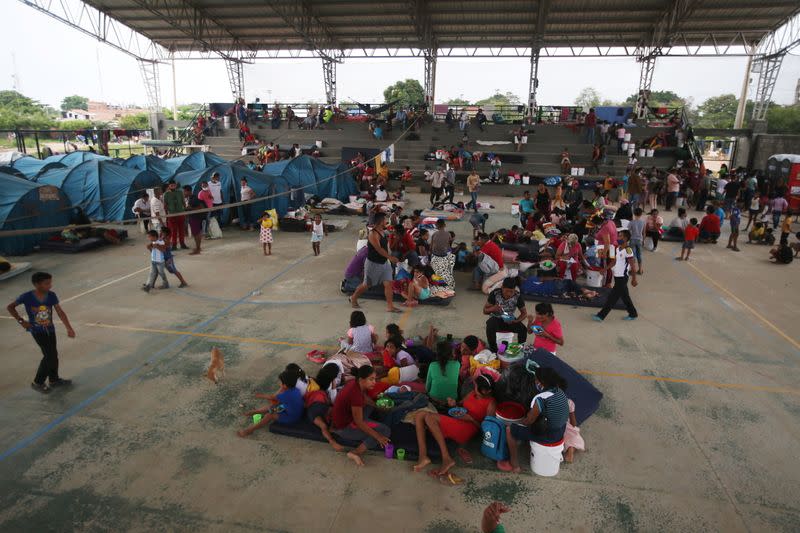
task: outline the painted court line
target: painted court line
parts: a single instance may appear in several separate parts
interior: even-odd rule
[[[750,306],[729,290],[720,284],[691,263],[687,263],[689,267],[693,269],[698,274],[717,288],[733,299],[771,329],[783,338],[797,349],[800,350],[800,342],[791,337],[778,327],[757,311]]]
[[[764,392],[795,395],[800,396],[800,389],[739,384],[727,383],[705,380],[696,380],[665,377],[624,373],[584,370],[578,370],[579,373],[585,375],[593,375],[607,377],[615,377],[647,381],[657,381],[714,387],[717,388]]]
[[[70,302],[89,294],[93,293],[104,288],[124,280],[144,272],[150,270],[150,266],[144,268],[123,276],[110,281],[88,290],[78,294],[65,299],[61,301],[62,304]]]
[[[147,366],[162,358],[187,339],[192,338],[190,334],[185,334],[155,353],[142,364],[133,367],[111,382],[107,384],[95,393],[69,408],[61,415],[20,440],[9,448],[0,453],[0,463],[20,451],[24,449],[52,430],[79,413],[84,409],[109,393]],[[195,326],[195,330],[202,329],[226,316],[228,312],[251,296],[252,291],[248,291],[241,299],[225,307],[206,320]],[[314,255],[309,254],[288,265],[276,274],[254,289],[259,291],[295,267],[303,263]],[[332,238],[331,242],[337,241],[340,236]],[[197,331],[192,331],[188,333],[200,333]],[[137,274],[133,273],[128,276]]]

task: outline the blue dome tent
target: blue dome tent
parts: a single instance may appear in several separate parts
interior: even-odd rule
[[[16,177],[22,179],[28,179],[23,173],[16,169],[10,166],[6,165],[2,165],[0,168],[0,173],[7,175]]]
[[[184,172],[192,170],[203,170],[218,165],[229,163],[228,161],[213,153],[209,152],[196,152],[184,157],[176,171],[176,173]],[[167,162],[171,160],[163,160]]]
[[[123,164],[125,167],[151,171],[160,177],[163,183],[167,183],[171,179],[180,171],[192,170],[188,168],[180,170],[184,162],[188,156],[182,156],[166,159],[162,159],[153,155],[138,155],[128,158]]]
[[[162,186],[161,178],[151,172],[127,168],[101,159],[92,159],[74,167],[50,170],[38,177],[37,183],[56,186],[63,190],[73,205],[82,207],[89,219],[105,221],[120,221],[131,217],[131,210],[134,203],[145,189]]]
[[[289,209],[289,194],[290,186],[285,178],[278,176],[272,176],[249,169],[245,166],[234,163],[231,167],[234,183],[234,189],[236,201],[241,201],[241,197],[239,184],[242,178],[247,178],[249,186],[253,189],[257,197],[280,195],[278,196],[243,206],[238,207],[240,218],[244,209],[249,209],[253,221],[259,218],[264,211],[274,208],[280,217],[284,216]]]
[[[98,160],[105,161],[112,159],[106,156],[100,155],[94,152],[86,151],[75,151],[70,153],[54,155],[47,158],[44,161],[49,163],[53,162],[60,163],[68,167],[73,167],[88,161]]]
[[[36,177],[50,169],[66,168],[66,165],[56,161],[41,160],[30,156],[27,156],[16,160],[6,167],[10,168],[24,175],[25,178],[35,180]]]
[[[0,230],[5,231],[64,226],[69,225],[70,209],[70,201],[58,187],[37,184],[5,174],[0,174]],[[0,236],[0,252],[4,255],[22,255],[32,252],[35,246],[47,238],[47,234],[31,234],[33,235]]]
[[[305,155],[293,159],[281,161],[264,166],[262,172],[271,176],[279,176],[285,178],[292,188],[302,188],[306,196],[316,195],[322,197],[329,197],[338,199],[344,202],[348,202],[348,196],[357,194],[357,188],[354,181],[344,165],[335,166],[327,164],[309,156]]]
[[[176,174],[173,179],[182,187],[187,185],[192,187],[192,191],[196,194],[201,190],[201,183],[211,181],[211,176],[215,173],[219,173],[221,185],[222,200],[224,204],[230,203],[235,197],[235,190],[238,190],[238,183],[234,184],[232,165],[227,162],[203,169],[191,170]],[[229,218],[229,209],[222,209],[220,216],[220,221],[227,221]]]

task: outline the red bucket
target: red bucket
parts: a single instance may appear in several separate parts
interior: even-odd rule
[[[526,414],[526,410],[524,406],[516,402],[504,402],[497,405],[496,412],[496,417],[507,423],[516,423],[522,420]]]

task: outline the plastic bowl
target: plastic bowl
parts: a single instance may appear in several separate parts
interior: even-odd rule
[[[467,409],[466,409],[462,407],[453,407],[448,410],[448,415],[454,418],[460,418],[467,414]]]
[[[515,319],[514,315],[506,314],[504,314],[500,316],[506,323],[511,322],[515,320]]]
[[[523,405],[516,402],[501,402],[496,409],[496,417],[501,420],[507,423],[516,423],[521,421],[525,417],[526,411]]]
[[[382,397],[377,399],[375,403],[378,408],[383,409],[390,409],[394,407],[394,401],[390,398],[386,397]]]
[[[531,331],[532,332],[538,335],[544,331],[544,327],[538,325],[534,325],[530,327]]]

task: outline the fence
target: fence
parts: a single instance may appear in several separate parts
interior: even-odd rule
[[[53,153],[50,143],[57,142],[63,145],[63,153],[92,148],[101,154],[116,157],[128,156],[144,151],[143,147],[139,143],[139,139],[144,138],[149,139],[153,137],[151,129],[97,129],[75,130],[16,129],[12,130],[0,130],[0,136],[4,137],[8,142],[9,147],[14,147],[18,152],[33,155],[41,159]],[[108,147],[110,143],[121,144],[127,144],[124,146]]]

